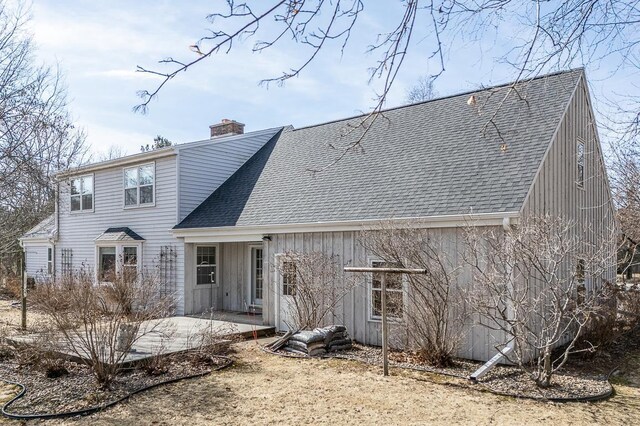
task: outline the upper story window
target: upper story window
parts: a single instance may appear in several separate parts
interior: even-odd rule
[[[576,151],[577,169],[577,183],[579,187],[584,187],[585,169],[585,146],[583,141],[579,140],[578,139]]]
[[[94,194],[93,178],[92,174],[71,179],[70,204],[70,211],[93,211],[93,192]]]
[[[152,163],[148,164],[124,169],[124,207],[130,207],[152,205],[154,204],[155,165]]]

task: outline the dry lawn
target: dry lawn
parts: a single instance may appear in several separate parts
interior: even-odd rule
[[[607,401],[596,403],[555,404],[513,399],[469,389],[465,383],[423,373],[392,370],[392,377],[382,378],[380,369],[351,361],[335,360],[301,360],[277,357],[260,351],[257,341],[238,344],[237,363],[232,368],[201,378],[164,386],[133,397],[130,401],[99,414],[84,418],[48,421],[39,424],[105,425],[172,425],[317,424],[401,424],[412,425],[435,424],[609,424],[640,424],[640,354],[631,357],[623,368],[626,372],[616,382],[616,395]],[[6,397],[9,388],[0,386],[0,398]],[[1,424],[19,424],[6,420],[0,420]]]

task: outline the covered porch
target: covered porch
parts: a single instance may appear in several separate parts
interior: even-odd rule
[[[262,239],[256,239],[256,241],[204,242],[185,242],[185,315],[195,317],[259,325],[268,324],[265,310],[266,286],[264,280],[266,264]]]

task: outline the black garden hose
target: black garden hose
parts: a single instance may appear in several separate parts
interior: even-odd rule
[[[21,420],[50,419],[89,415],[111,407],[126,400],[132,396],[150,389],[163,385],[174,383],[183,380],[201,377],[215,371],[219,371],[232,365],[233,361],[231,358],[217,354],[216,358],[225,359],[225,363],[205,372],[183,376],[160,382],[149,385],[136,390],[116,400],[96,406],[78,410],[59,413],[29,414],[21,414],[11,413],[6,410],[19,399],[23,397],[27,390],[23,384],[0,378],[1,381],[20,387],[19,393],[14,397],[3,405],[1,411],[4,416],[11,419]]]

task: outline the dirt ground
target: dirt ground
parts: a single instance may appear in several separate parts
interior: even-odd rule
[[[436,424],[561,424],[566,425],[589,424],[640,424],[640,354],[632,354],[621,368],[623,372],[614,382],[616,395],[604,402],[558,404],[519,400],[469,389],[465,383],[423,373],[393,370],[390,377],[382,378],[381,369],[346,360],[303,360],[278,357],[261,352],[258,345],[265,342],[250,341],[239,344],[236,364],[229,369],[204,377],[161,387],[133,397],[130,401],[98,414],[83,418],[47,421],[37,424],[106,425],[169,425],[320,424],[396,424],[413,425]],[[0,398],[7,398],[11,389],[0,385]],[[19,424],[3,419],[0,424]],[[0,320],[7,318],[0,312]]]

